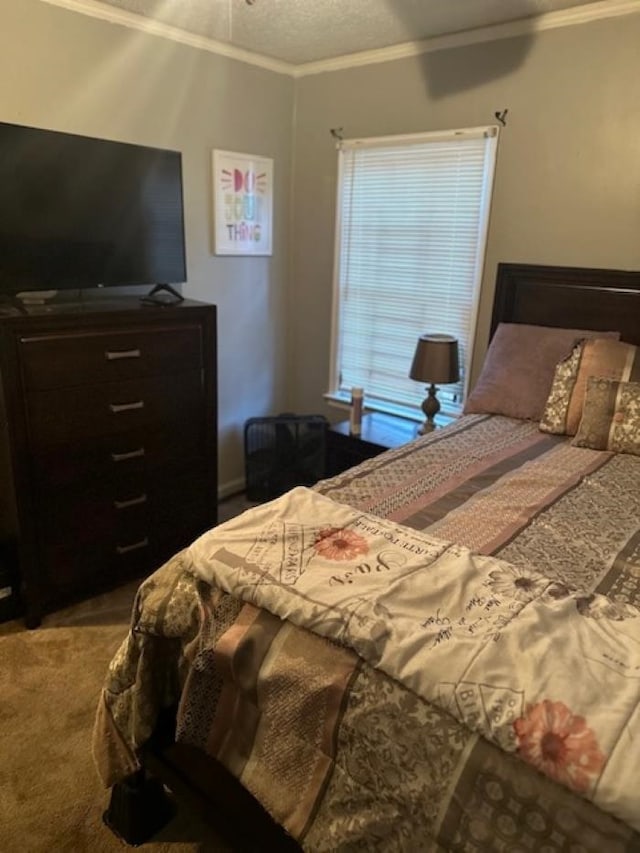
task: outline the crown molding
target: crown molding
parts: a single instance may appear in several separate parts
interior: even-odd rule
[[[557,28],[576,25],[634,13],[640,13],[640,0],[601,0],[584,6],[544,14],[539,16],[460,32],[418,41],[404,43],[386,48],[375,49],[329,59],[294,66],[293,76],[301,77],[412,57],[432,52],[490,41],[515,37]]]
[[[181,29],[93,0],[40,0],[45,3],[170,40],[191,47],[230,58],[268,70],[298,78],[315,74],[341,70],[417,56],[422,54],[496,40],[516,37],[567,26],[571,26],[634,13],[640,13],[640,0],[605,0],[570,9],[547,13],[539,16],[407,43],[296,65],[238,48],[223,42],[189,33]]]
[[[124,10],[91,0],[40,0],[42,2],[105,21],[109,23],[123,26],[166,39],[191,47],[230,58],[274,72],[293,76],[295,69],[294,65],[243,49],[209,38],[190,33],[184,30]]]

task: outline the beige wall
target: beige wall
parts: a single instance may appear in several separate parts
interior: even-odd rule
[[[0,120],[181,150],[183,155],[188,281],[183,291],[188,297],[218,304],[219,336],[220,486],[240,485],[243,474],[242,428],[246,417],[283,410],[286,402],[286,279],[288,267],[288,226],[293,98],[293,79],[33,0],[2,0],[0,19]],[[212,255],[210,235],[211,220],[210,159],[213,147],[274,157],[274,249],[272,258],[220,258]]]
[[[327,389],[332,279],[332,251],[337,157],[329,128],[343,127],[345,136],[352,138],[494,124],[494,112],[508,108],[507,125],[500,138],[477,343],[472,374],[476,376],[486,345],[496,266],[501,261],[640,269],[640,15],[634,15],[548,31],[534,35],[427,54],[421,57],[304,78],[297,85],[292,245],[291,309],[294,357],[289,366],[292,407],[300,411],[322,411],[321,395]]]

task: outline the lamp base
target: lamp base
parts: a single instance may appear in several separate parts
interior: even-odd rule
[[[426,419],[424,423],[417,432],[421,435],[433,431],[436,427],[434,420],[435,417],[440,410],[440,403],[437,397],[437,388],[432,382],[428,389],[428,395],[421,404],[422,411],[424,412]]]
[[[417,435],[422,435],[427,434],[431,432],[437,428],[435,423],[427,420],[421,425],[417,431]]]

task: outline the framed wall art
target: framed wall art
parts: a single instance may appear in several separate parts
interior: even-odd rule
[[[220,150],[214,150],[212,155],[213,165],[214,251],[216,255],[272,255],[273,162],[272,158]]]

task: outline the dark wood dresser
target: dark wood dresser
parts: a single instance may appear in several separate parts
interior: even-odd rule
[[[217,521],[216,307],[187,301],[177,306],[143,307],[136,297],[30,309],[27,315],[0,316],[0,365],[2,381],[0,404],[0,540],[17,546],[21,593],[27,625],[35,627],[47,611],[151,571]]]

